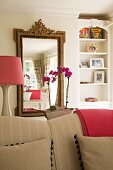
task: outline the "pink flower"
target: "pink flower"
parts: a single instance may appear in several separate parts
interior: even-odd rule
[[[65,73],[70,71],[68,67],[59,67],[61,66],[57,67],[58,71],[58,72],[62,73],[63,71]]]
[[[50,81],[50,77],[46,76],[44,76],[43,81],[49,83]]]
[[[65,71],[65,77],[69,78],[70,76],[71,78],[72,72],[71,71],[67,71],[66,73]]]
[[[62,67],[61,71],[64,72],[65,72],[65,69],[67,68],[63,67]]]
[[[65,73],[66,72],[70,71],[68,67],[66,67],[65,69]]]
[[[53,74],[55,77],[58,76],[58,71],[54,71]]]
[[[57,68],[58,72],[62,72],[63,67],[59,66]]]
[[[53,77],[51,81],[53,84],[55,82],[57,78],[55,77]]]
[[[53,75],[53,71],[52,69],[49,73],[49,75]]]
[[[49,73],[49,75],[54,75],[55,77],[58,76],[58,71],[53,71],[52,69]]]

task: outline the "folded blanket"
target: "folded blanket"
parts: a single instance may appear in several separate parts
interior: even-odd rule
[[[90,136],[94,137],[101,136],[113,136],[113,110],[103,109],[81,109],[79,110],[80,109],[76,110],[76,112],[78,115],[80,119],[83,130],[84,137],[85,136]]]

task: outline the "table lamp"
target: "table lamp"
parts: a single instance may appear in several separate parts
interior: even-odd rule
[[[0,84],[3,91],[3,104],[2,109],[1,116],[12,116],[11,111],[9,103],[9,87],[12,85],[20,85],[24,84],[24,78],[22,68],[21,59],[19,57],[13,56],[0,56]]]

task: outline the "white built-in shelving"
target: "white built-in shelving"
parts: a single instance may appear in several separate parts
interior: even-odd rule
[[[79,20],[78,33],[83,28],[97,27],[102,28],[103,32],[103,36],[101,39],[85,38],[79,38],[79,33],[78,36],[78,47],[79,45],[78,60],[79,64],[78,65],[78,91],[78,108],[111,108],[111,85],[110,78],[111,80],[110,74],[111,70],[110,46],[110,32],[104,28],[104,21],[98,21],[96,24],[96,19],[93,26],[92,24],[92,20],[80,19]],[[91,64],[91,60],[93,59],[98,59],[103,61],[103,65],[101,66],[93,67]],[[102,82],[95,82],[95,72],[102,72],[103,80]],[[87,44],[92,44],[96,45],[97,49],[93,52],[89,52],[87,49]],[[97,99],[97,101],[95,102],[87,102],[86,103],[85,98],[89,98],[87,97],[93,97]],[[83,61],[84,63],[86,60],[87,66],[82,65]]]

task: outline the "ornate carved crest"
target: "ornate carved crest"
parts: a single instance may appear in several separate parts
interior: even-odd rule
[[[33,27],[29,29],[28,32],[29,33],[35,34],[38,35],[36,34],[41,35],[53,35],[51,34],[55,35],[56,33],[56,31],[49,28],[46,28],[41,19],[39,19],[38,22],[34,22],[36,23],[32,26]]]

